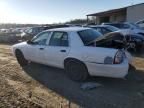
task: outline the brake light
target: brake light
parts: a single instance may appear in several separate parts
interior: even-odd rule
[[[124,54],[123,51],[119,50],[118,50],[116,54],[114,59],[113,64],[118,64],[122,63],[124,58]]]

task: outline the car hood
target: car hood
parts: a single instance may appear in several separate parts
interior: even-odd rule
[[[95,40],[97,43],[98,41],[105,40],[105,39],[110,39],[111,38],[117,37],[118,39],[119,37],[124,37],[124,35],[119,31],[108,33],[102,36],[100,36],[98,38],[96,38],[96,40]],[[118,36],[120,36],[118,37]]]
[[[15,55],[15,51],[16,49],[20,49],[20,50],[27,46],[27,42],[22,42],[17,44],[16,44],[11,47],[11,49],[13,53],[13,55]]]
[[[97,39],[92,42],[96,42],[96,46],[100,47],[104,47],[111,48],[121,49],[126,47],[126,39],[124,35],[122,33],[118,32],[113,32],[109,33],[103,36],[98,37]]]
[[[22,47],[28,44],[26,43],[28,42],[22,42],[17,44],[16,44],[12,46],[13,48],[16,47]]]

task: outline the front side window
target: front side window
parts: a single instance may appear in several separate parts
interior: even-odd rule
[[[50,46],[68,46],[68,34],[65,32],[57,32],[57,31],[53,33],[49,43]]]
[[[47,40],[50,35],[51,32],[43,32],[37,35],[37,36],[32,39],[32,41],[34,44],[41,45],[46,45]]]
[[[101,36],[102,36],[102,34],[93,29],[86,29],[88,30],[83,30],[78,32],[79,35],[85,46],[86,45],[87,45],[92,41]]]

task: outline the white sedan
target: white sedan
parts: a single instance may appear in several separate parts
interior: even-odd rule
[[[129,61],[127,57],[126,56],[124,51],[112,48],[97,47],[95,42],[95,46],[90,44],[94,40],[100,36],[102,35],[98,33],[98,32],[94,30],[89,28],[75,27],[70,27],[66,28],[63,28],[53,29],[42,32],[29,41],[20,43],[12,46],[12,48],[13,52],[17,59],[17,60],[21,66],[23,66],[27,65],[30,61],[38,63],[65,69],[68,76],[73,80],[78,81],[82,81],[86,80],[89,75],[92,76],[100,76],[118,78],[124,78],[128,73],[129,65]]]

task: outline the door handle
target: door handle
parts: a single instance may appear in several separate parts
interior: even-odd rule
[[[60,50],[60,52],[66,52],[66,50]]]
[[[40,50],[44,50],[44,48],[39,48]]]

